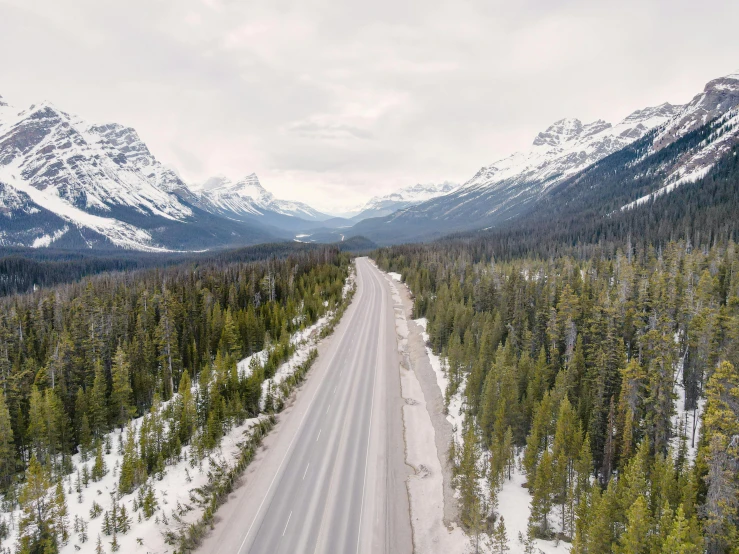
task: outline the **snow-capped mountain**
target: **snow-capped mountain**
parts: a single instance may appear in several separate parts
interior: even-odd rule
[[[659,106],[637,110],[615,125],[599,120],[585,125],[579,119],[563,119],[554,123],[544,131],[539,133],[528,151],[516,153],[479,170],[477,174],[463,185],[457,193],[462,197],[483,189],[492,189],[502,193],[509,192],[507,199],[520,200],[521,195],[526,196],[528,191],[537,194],[642,137],[650,130],[667,122],[684,108],[666,103]],[[507,207],[505,203],[494,208],[502,211]]]
[[[274,214],[296,218],[306,221],[322,221],[330,217],[303,203],[278,199],[262,186],[256,174],[252,173],[244,178],[235,182],[224,176],[213,177],[199,185],[190,187],[200,197],[203,207],[212,212],[236,218],[267,217]]]
[[[537,135],[528,150],[513,154],[482,168],[468,181],[452,192],[400,211],[377,221],[360,222],[353,229],[354,233],[361,234],[379,242],[393,242],[438,236],[446,233],[500,225],[532,209],[535,204],[546,202],[550,191],[571,179],[595,163],[641,139],[649,141],[647,152],[657,152],[709,122],[715,127],[700,144],[681,151],[679,158],[666,161],[660,169],[665,172],[662,195],[681,183],[696,179],[706,174],[711,165],[737,141],[737,123],[734,109],[739,103],[739,71],[705,84],[703,92],[686,105],[664,104],[635,111],[619,123],[613,125],[601,120],[586,124],[576,119],[559,120]],[[655,191],[650,191],[650,195],[637,201],[644,203]]]
[[[651,150],[656,152],[662,149],[706,124],[705,137],[696,146],[675,159],[668,159],[660,169],[666,174],[659,188],[623,206],[622,210],[629,209],[655,199],[674,190],[682,184],[693,182],[705,176],[715,164],[739,142],[739,70],[724,77],[710,81],[705,87],[704,91],[693,98],[676,117],[660,128],[653,141]]]
[[[352,210],[348,215],[356,221],[373,217],[382,217],[404,208],[421,203],[453,191],[459,185],[447,181],[440,183],[418,184],[402,188],[384,196],[376,196]]]
[[[709,81],[705,86],[703,92],[697,95],[673,118],[660,130],[654,141],[654,146],[657,150],[662,148],[699,127],[720,116],[739,104],[739,69],[731,74]]]
[[[67,246],[118,247],[145,250],[178,249],[184,245],[204,246],[203,240],[234,240],[241,242],[250,240],[245,228],[231,230],[210,220],[208,233],[195,232],[200,219],[188,197],[192,195],[176,174],[159,163],[133,129],[116,124],[92,125],[59,109],[47,102],[18,111],[3,101],[0,107],[0,239],[0,245],[33,246],[63,245]],[[270,236],[266,231],[254,232],[254,239]]]

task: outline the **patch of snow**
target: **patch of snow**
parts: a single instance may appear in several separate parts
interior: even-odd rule
[[[150,475],[147,483],[152,487],[159,506],[153,517],[137,521],[141,511],[134,512],[133,503],[138,491],[120,497],[119,504],[125,506],[131,521],[131,527],[127,534],[118,533],[117,538],[121,552],[171,552],[173,547],[165,543],[163,530],[177,531],[179,525],[174,516],[180,507],[188,506],[193,509],[179,516],[184,524],[197,522],[203,510],[192,502],[189,494],[208,483],[208,473],[214,463],[232,468],[239,457],[240,449],[238,445],[246,440],[252,428],[261,418],[252,418],[233,428],[224,436],[219,447],[199,465],[191,466],[191,445],[183,447],[181,460],[173,465],[168,465],[161,481]],[[79,453],[71,457],[74,471],[63,479],[67,502],[70,537],[69,542],[60,549],[61,554],[94,554],[98,535],[100,535],[105,551],[109,551],[112,536],[107,536],[102,532],[103,513],[111,509],[113,502],[112,493],[117,493],[123,455],[118,453],[119,439],[125,443],[127,435],[132,430],[138,433],[143,416],[131,421],[123,431],[117,429],[106,435],[112,446],[110,454],[103,453],[108,473],[99,481],[90,481],[87,487],[83,486],[80,503],[74,490],[78,469],[81,473],[84,465],[91,471],[95,456],[83,462]],[[88,523],[87,534],[89,539],[83,544],[72,528],[76,516]],[[16,522],[6,540],[8,545],[16,544],[20,511],[16,510],[10,516]],[[94,519],[90,519],[90,511],[94,501],[102,507],[103,512]],[[166,408],[163,402],[159,410]],[[168,525],[162,523],[166,517]]]
[[[36,238],[32,244],[32,248],[38,248],[47,247],[53,242],[57,240],[63,236],[67,232],[69,228],[68,226],[64,226],[63,228],[56,231],[51,235],[46,234]]]

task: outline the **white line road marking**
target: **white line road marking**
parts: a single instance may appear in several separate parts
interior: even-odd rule
[[[330,408],[330,404],[329,403],[327,410],[326,409],[326,414],[329,412]]]
[[[308,463],[304,472],[303,479],[304,480],[308,470],[310,464]]]
[[[321,429],[319,429],[319,431],[316,441],[317,442],[320,437],[321,431]]]
[[[289,524],[290,519],[292,514],[292,511],[291,511],[288,518],[284,529],[283,532],[282,536],[284,537],[286,531]]]
[[[333,393],[334,394],[335,394],[337,386],[336,388],[335,386]]]

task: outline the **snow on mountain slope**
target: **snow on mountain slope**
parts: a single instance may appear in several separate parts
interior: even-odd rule
[[[182,194],[190,191],[185,184],[173,170],[165,167],[155,158],[133,128],[114,123],[101,125],[94,125],[88,128],[90,133],[99,137],[99,145],[114,159],[121,154],[125,156],[127,162],[143,174],[154,186],[169,193],[176,192]]]
[[[382,196],[375,196],[359,207],[355,210],[354,219],[364,219],[370,217],[379,217],[391,214],[396,211],[410,206],[415,205],[448,193],[454,190],[458,185],[446,181],[439,184],[418,184],[402,188],[389,194]]]
[[[739,70],[726,76],[710,81],[706,84],[703,92],[697,95],[673,118],[659,130],[653,142],[651,150],[656,152],[709,122],[710,133],[697,147],[692,149],[677,160],[662,168],[666,175],[659,188],[623,206],[622,211],[634,208],[671,192],[681,185],[697,181],[706,175],[717,161],[739,142]]]
[[[614,126],[601,120],[586,124],[576,119],[559,120],[537,136],[528,150],[513,154],[479,170],[471,179],[452,192],[394,213],[378,221],[368,220],[357,223],[351,230],[381,244],[415,240],[426,240],[446,234],[501,225],[528,212],[539,204],[545,212],[545,204],[557,185],[577,176],[597,162],[639,140],[647,141],[646,156],[660,151],[693,131],[700,131],[702,143],[695,145],[696,136],[692,135],[659,164],[659,179],[649,175],[656,187],[643,192],[647,195],[624,207],[629,208],[671,191],[682,183],[694,181],[707,174],[711,166],[735,144],[739,135],[734,108],[739,105],[739,71],[706,83],[702,93],[697,95],[686,105],[665,104],[636,111]],[[705,136],[708,121],[711,128]]]
[[[269,212],[287,216],[299,218],[309,221],[322,221],[329,217],[303,203],[278,199],[262,186],[256,174],[253,173],[236,182],[224,176],[212,177],[204,183],[191,187],[194,193],[199,194],[204,207],[210,211],[226,215],[247,216],[265,216]]]
[[[579,119],[563,119],[552,124],[546,131],[539,133],[528,151],[516,153],[479,170],[477,174],[460,188],[459,193],[463,196],[466,192],[490,187],[514,192],[514,198],[527,190],[527,185],[531,185],[538,192],[546,189],[643,136],[650,130],[668,121],[683,108],[666,103],[659,106],[637,110],[615,125],[599,120],[585,125]]]
[[[711,130],[710,135],[699,144],[697,148],[680,157],[676,162],[665,168],[667,175],[658,189],[631,202],[621,207],[622,211],[634,208],[671,192],[681,185],[698,181],[707,175],[713,166],[739,142],[739,108],[735,107],[725,113],[710,124]]]
[[[87,228],[119,247],[149,250],[161,250],[148,231],[120,219],[120,213],[135,213],[145,216],[155,216],[172,221],[183,221],[193,214],[191,209],[170,192],[181,186],[173,172],[165,169],[154,159],[133,130],[114,124],[101,126],[91,125],[58,109],[50,103],[44,102],[19,112],[4,104],[0,109],[0,182],[4,184],[0,198],[0,212],[7,218],[13,218],[18,209],[30,213],[40,208],[79,228]],[[17,243],[5,232],[3,242],[8,245]],[[46,243],[35,239],[29,245]],[[0,221],[1,228],[11,226]]]
[[[670,120],[682,107],[665,103],[659,106],[637,110],[615,125],[600,120],[586,124],[576,119],[565,119],[557,121],[544,131],[538,134],[529,150],[513,154],[479,170],[475,176],[457,189],[422,203],[396,212],[380,222],[365,221],[357,224],[353,230],[380,243],[429,238],[451,232],[475,229],[497,224],[522,214],[544,195],[549,188],[642,137],[652,129]]]
[[[711,120],[722,115],[739,104],[739,69],[731,74],[710,81],[704,86],[704,91],[697,95],[667,124],[660,131],[654,141],[655,149],[660,149]]]

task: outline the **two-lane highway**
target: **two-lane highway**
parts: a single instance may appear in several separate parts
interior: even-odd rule
[[[219,553],[402,553],[411,551],[411,536],[405,478],[397,349],[392,302],[386,280],[366,258],[357,259],[357,293],[346,314],[320,355],[297,399],[265,441],[265,449],[247,474],[245,483],[220,510],[214,532],[205,540],[201,551]]]

